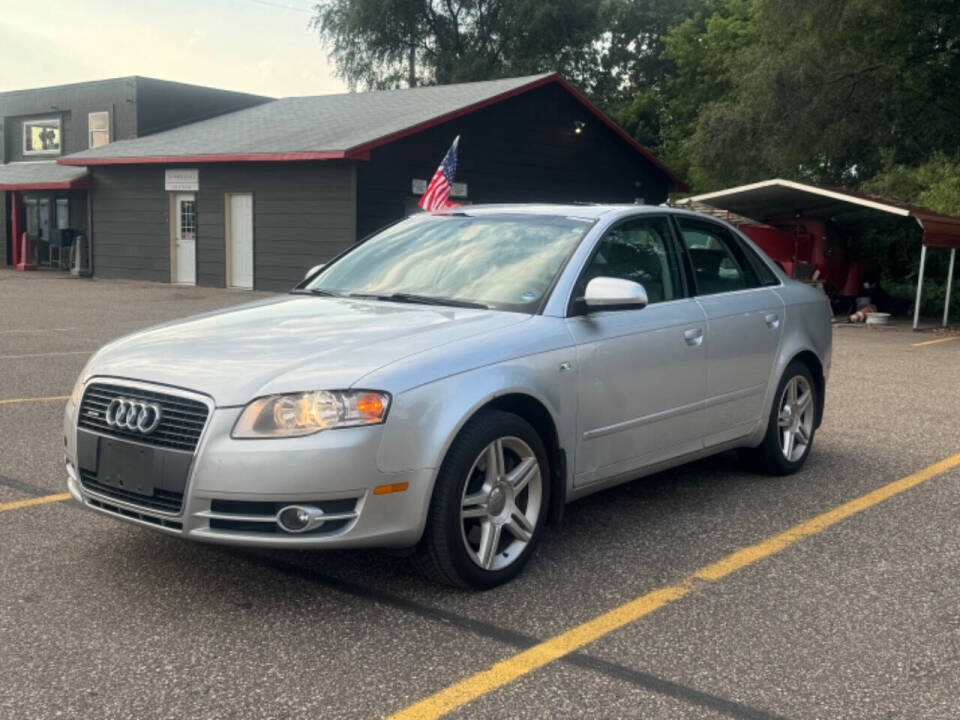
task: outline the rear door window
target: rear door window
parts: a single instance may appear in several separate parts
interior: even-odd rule
[[[681,232],[681,236],[690,258],[699,295],[707,295],[755,288],[761,285],[756,272],[749,261],[743,249],[730,232],[721,226],[712,223],[678,217],[677,221]]]

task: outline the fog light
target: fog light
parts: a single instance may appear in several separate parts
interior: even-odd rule
[[[282,508],[277,514],[276,522],[284,531],[292,533],[304,533],[320,526],[324,523],[323,512],[320,508],[312,506],[303,506],[293,505]]]

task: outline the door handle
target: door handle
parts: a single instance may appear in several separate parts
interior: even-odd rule
[[[764,319],[767,325],[771,329],[777,329],[780,323],[778,314],[774,313],[767,313]]]
[[[702,343],[703,337],[703,328],[691,328],[684,331],[683,334],[684,339],[687,344],[693,346],[698,346]]]

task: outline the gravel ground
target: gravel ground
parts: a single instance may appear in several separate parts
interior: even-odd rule
[[[377,717],[391,713],[491,664],[653,589],[677,582],[703,565],[960,451],[960,342],[913,346],[936,336],[895,329],[837,328],[825,419],[804,472],[776,480],[746,472],[731,453],[616,488],[570,505],[561,527],[550,528],[527,572],[507,587],[480,594],[444,589],[421,580],[403,560],[380,552],[272,553],[187,544],[58,502],[0,512],[0,718],[208,718]],[[960,718],[960,470],[952,470],[697,592],[457,710],[455,717],[746,718]],[[65,397],[90,352],[110,339],[156,322],[252,300],[261,294],[137,283],[77,280],[49,273],[24,274],[0,270],[0,399]],[[60,400],[0,404],[0,504],[64,491]]]

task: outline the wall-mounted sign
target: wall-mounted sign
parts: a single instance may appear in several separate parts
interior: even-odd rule
[[[61,131],[59,118],[49,118],[45,119],[28,120],[23,122],[23,155],[56,154],[61,151]]]
[[[468,195],[468,187],[467,183],[460,183],[454,182],[451,186],[451,191],[450,195],[453,197],[466,198]],[[428,182],[424,179],[415,179],[412,179],[412,193],[415,195],[421,195],[426,192]]]
[[[199,190],[199,169],[165,169],[164,186],[165,191],[186,192],[194,192]]]

